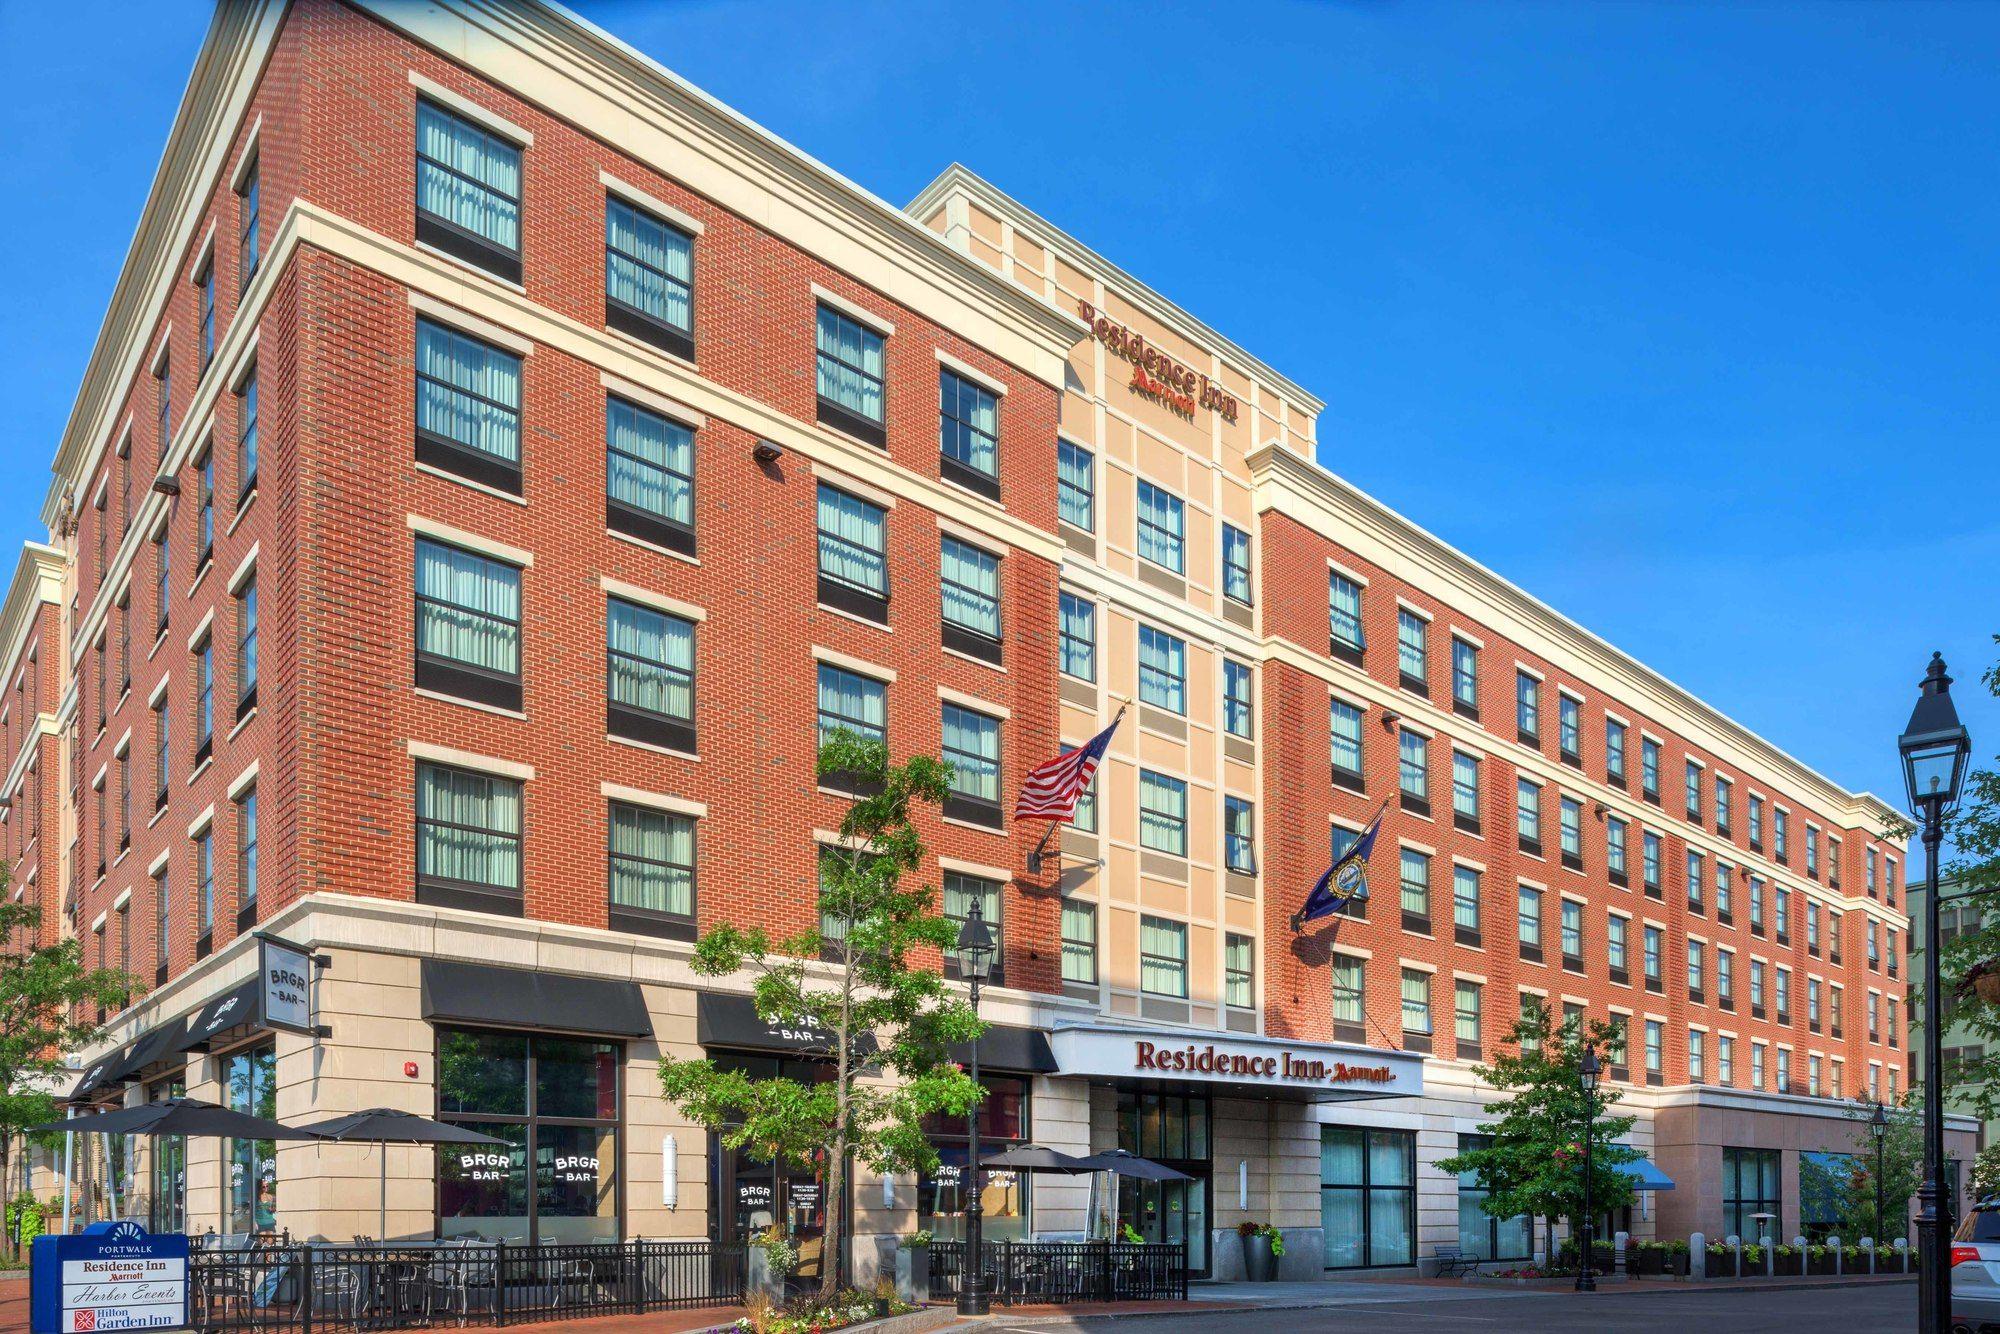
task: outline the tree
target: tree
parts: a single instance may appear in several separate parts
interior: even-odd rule
[[[129,996],[129,979],[117,971],[87,968],[81,942],[71,936],[44,943],[40,933],[39,906],[26,901],[0,903],[0,982],[0,1182],[7,1182],[14,1143],[27,1127],[56,1119],[60,1111],[54,1093],[67,1074],[63,1055],[98,1039],[101,1027],[82,1018],[86,1011],[121,1007]],[[0,889],[4,889],[5,875],[0,872]]]
[[[1831,1182],[1839,1233],[1848,1243],[1865,1236],[1874,1238],[1879,1246],[1890,1244],[1894,1237],[1905,1235],[1908,1203],[1920,1184],[1922,1173],[1922,1116],[1913,1091],[1905,1094],[1900,1104],[1884,1104],[1886,1126],[1881,1141],[1881,1190],[1878,1198],[1876,1186],[1877,1143],[1871,1127],[1877,1103],[1864,1097],[1853,1099],[1846,1112],[1853,1125],[1853,1144],[1846,1171]],[[1807,1188],[1802,1176],[1801,1192]]]
[[[1624,1034],[1612,1025],[1569,1016],[1555,1027],[1545,1009],[1526,1008],[1510,1036],[1516,1050],[1503,1052],[1475,1072],[1492,1087],[1513,1092],[1494,1120],[1479,1127],[1492,1142],[1439,1162],[1441,1171],[1474,1174],[1487,1195],[1481,1208],[1496,1219],[1519,1216],[1568,1219],[1577,1237],[1583,1220],[1584,1129],[1587,1113],[1591,1120],[1592,1207],[1597,1213],[1630,1206],[1637,1199],[1633,1178],[1615,1168],[1641,1157],[1637,1150],[1612,1142],[1629,1133],[1637,1118],[1604,1114],[1621,1098],[1617,1090],[1601,1085],[1594,1097],[1583,1092],[1579,1070],[1585,1046],[1622,1054]]]
[[[1959,1050],[1945,1074],[1947,1100],[1954,1109],[1968,1110],[1984,1121],[2000,1117],[2000,1008],[1968,994],[1961,981],[2000,955],[2000,755],[1995,755],[1990,763],[1969,773],[1959,809],[1944,831],[1955,855],[1942,869],[1940,877],[1951,884],[1951,897],[1978,893],[1986,910],[1977,926],[1963,927],[1944,947],[1940,957],[1941,1004],[1946,1032],[1960,1031],[1967,1036],[1952,1039]],[[1912,1018],[1922,1014],[1921,972],[1912,980],[1909,1002]],[[1980,679],[1989,692],[2000,697],[2000,664],[1984,670]],[[1913,867],[1908,880],[1916,883],[1922,872]]]
[[[817,755],[816,773],[858,794],[842,819],[839,845],[822,848],[819,864],[821,921],[836,930],[812,929],[774,943],[761,927],[717,926],[697,941],[693,969],[714,978],[752,968],[755,1011],[765,1022],[826,1033],[817,1051],[833,1064],[831,1081],[752,1077],[702,1059],[661,1063],[663,1095],[693,1121],[717,1132],[724,1147],[810,1169],[824,1162],[826,1215],[820,1291],[829,1298],[837,1288],[845,1239],[840,1209],[849,1155],[882,1173],[935,1170],[939,1159],[924,1130],[925,1118],[940,1114],[967,1117],[984,1093],[949,1056],[949,1047],[976,1040],[986,1026],[916,954],[951,949],[957,936],[952,923],[932,912],[932,890],[902,883],[921,863],[925,849],[911,821],[912,807],[944,800],[951,767],[924,755],[891,767],[885,745],[841,730],[827,739]],[[871,1063],[894,1075],[893,1085],[872,1079]]]

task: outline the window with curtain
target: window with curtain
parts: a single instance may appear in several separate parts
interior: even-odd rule
[[[1253,736],[1253,673],[1249,665],[1226,657],[1223,662],[1224,676],[1223,710],[1225,730],[1232,735],[1247,739]]]
[[[823,304],[817,307],[816,322],[817,392],[821,407],[820,420],[851,430],[878,444],[883,442],[885,357],[883,336],[844,313]]]
[[[509,281],[520,281],[521,148],[478,125],[424,100],[417,104],[416,149],[417,239],[489,269]]]
[[[1428,740],[1422,735],[1404,728],[1399,734],[1399,791],[1404,809],[1415,809],[1422,813],[1428,813]]]
[[[1249,937],[1228,932],[1225,942],[1225,1004],[1234,1007],[1247,1009],[1255,1006],[1254,941]]]
[[[996,659],[1001,635],[999,558],[948,534],[941,536],[941,599],[945,646],[989,659]]]
[[[1402,848],[1400,854],[1400,901],[1405,929],[1428,933],[1430,928],[1430,886],[1431,860],[1428,854],[1409,848]]]
[[[1542,939],[1542,894],[1540,890],[1521,884],[1517,889],[1517,941],[1525,953],[1532,950],[1532,958],[1539,959]]]
[[[1343,777],[1349,780],[1343,785],[1358,788],[1363,782],[1363,738],[1361,709],[1335,698],[1330,705],[1331,763],[1337,783]]]
[[[1663,933],[1658,927],[1648,926],[1643,930],[1644,973],[1648,989],[1656,991],[1661,990],[1662,980]]]
[[[1661,895],[1661,838],[1656,834],[1647,831],[1642,838],[1642,868],[1644,888],[1649,895],[1656,898]]]
[[[1424,971],[1405,968],[1401,973],[1401,1007],[1402,1023],[1406,1034],[1429,1036],[1432,1031],[1431,998],[1431,975]]]
[[[212,826],[195,838],[196,895],[198,918],[197,954],[205,953],[205,944],[212,935],[215,915],[215,887]]]
[[[1478,759],[1463,752],[1453,751],[1453,808],[1455,825],[1477,833],[1481,825],[1479,802],[1479,785],[1480,763]]]
[[[956,872],[945,872],[942,883],[941,915],[950,924],[954,940],[970,914],[972,905],[977,901],[982,916],[992,935],[995,947],[989,980],[993,985],[1004,985],[1004,938],[1000,882]],[[962,970],[962,963],[955,949],[944,950],[944,960],[954,976]]]
[[[1142,914],[1140,924],[1141,990],[1149,994],[1184,999],[1188,998],[1188,932],[1186,924]]]
[[[1093,987],[1098,983],[1097,960],[1097,918],[1095,905],[1087,901],[1065,898],[1062,904],[1061,921],[1062,973],[1064,982]]]
[[[258,469],[259,436],[258,423],[259,398],[257,373],[253,365],[238,391],[238,504],[255,489]]]
[[[416,448],[418,461],[514,494],[521,492],[521,359],[514,354],[428,320],[418,320],[416,342]]]
[[[239,644],[237,658],[237,698],[236,715],[240,720],[255,706],[258,686],[258,585],[253,572],[236,593]]]
[[[1523,847],[1534,852],[1540,852],[1540,824],[1541,788],[1527,779],[1518,779],[1517,784],[1517,830],[1518,838]]]
[[[1181,498],[1142,478],[1137,484],[1137,525],[1138,553],[1143,559],[1179,574],[1185,571],[1185,524],[1184,503]]]
[[[1224,596],[1247,606],[1252,602],[1251,559],[1250,535],[1245,531],[1226,523],[1222,527],[1222,580]]]
[[[1454,709],[1477,718],[1478,706],[1478,649],[1466,640],[1454,637],[1452,641],[1452,693]]]
[[[613,801],[609,806],[608,889],[612,928],[659,934],[691,936],[694,922],[695,882],[695,822],[691,817],[649,807]]]
[[[1624,981],[1629,964],[1629,919],[1614,913],[1607,918],[1607,946],[1606,959],[1614,981]]]
[[[171,730],[170,707],[167,697],[163,694],[154,711],[156,751],[155,766],[157,783],[156,800],[156,809],[164,809],[169,801],[171,785]]]
[[[1094,459],[1091,452],[1067,440],[1058,439],[1058,517],[1064,522],[1085,532],[1094,532]]]
[[[1321,1132],[1321,1224],[1324,1268],[1347,1269],[1407,1266],[1416,1262],[1417,1218],[1415,1178],[1415,1135],[1409,1131],[1322,1125]]]
[[[196,683],[195,722],[195,763],[199,765],[211,755],[213,743],[213,720],[214,660],[213,637],[206,633],[194,652],[194,662]]]
[[[1574,869],[1580,869],[1582,865],[1581,822],[1581,804],[1574,799],[1565,797],[1559,803],[1559,830],[1563,862]]]
[[[1000,727],[999,720],[947,701],[942,706],[942,759],[953,767],[945,813],[995,827],[1000,823]]]
[[[607,663],[608,729],[614,734],[691,752],[695,746],[695,624],[684,618],[614,597],[607,600]]]
[[[423,687],[518,710],[521,703],[520,644],[521,631],[520,570],[515,566],[429,539],[419,538],[415,544],[417,684]]]
[[[506,911],[519,915],[522,884],[521,782],[444,764],[422,763],[416,769],[417,864],[419,901],[444,905]]]
[[[1582,951],[1582,905],[1576,901],[1564,899],[1561,905],[1561,943],[1566,965],[1581,967]]]
[[[1185,781],[1149,770],[1140,769],[1140,834],[1142,847],[1182,858],[1187,855],[1187,786]]]
[[[1453,912],[1455,932],[1461,943],[1477,943],[1481,930],[1481,874],[1476,868],[1456,864],[1453,869]]]
[[[825,663],[819,663],[817,673],[817,740],[822,743],[837,730],[845,729],[870,740],[886,741],[886,685],[881,681]]]
[[[606,282],[606,323],[689,360],[694,356],[692,317],[692,237],[680,229],[622,199],[607,196],[605,215]]]
[[[998,495],[998,398],[994,393],[966,378],[940,368],[940,444],[943,475],[997,499]]]
[[[1626,780],[1626,726],[1618,721],[1607,719],[1605,727],[1606,766],[1608,780],[1622,787]]]
[[[1086,681],[1095,681],[1096,620],[1094,603],[1076,594],[1063,591],[1059,596],[1059,667],[1064,674]]]
[[[1357,956],[1334,954],[1332,962],[1332,1008],[1337,1040],[1351,1041],[1363,1039],[1365,1030],[1365,961]]]
[[[198,463],[197,522],[197,573],[206,568],[212,562],[215,530],[215,452],[212,447],[204,450]],[[108,524],[101,524],[101,531],[108,529]]]
[[[822,483],[817,493],[818,598],[824,604],[880,621],[887,620],[888,585],[886,561],[886,509]]]
[[[1224,831],[1225,865],[1229,871],[1245,875],[1253,875],[1257,872],[1254,848],[1254,809],[1250,800],[1230,794],[1224,798],[1223,823]]]
[[[1523,743],[1539,746],[1539,703],[1541,695],[1541,681],[1525,672],[1517,672],[1517,736]]]
[[[1476,1172],[1466,1171],[1458,1174],[1458,1239],[1461,1256],[1474,1260],[1518,1260],[1530,1258],[1533,1250],[1533,1220],[1524,1214],[1501,1220],[1485,1212],[1484,1203],[1491,1193],[1483,1188]],[[1458,1151],[1461,1155],[1491,1147],[1493,1137],[1480,1134],[1459,1134]]]
[[[258,831],[258,809],[256,788],[251,787],[236,799],[238,832],[237,877],[239,904],[239,932],[255,922],[259,884]]]
[[[689,427],[616,397],[606,398],[607,522],[612,529],[691,555],[694,548],[694,433]]]
[[[1427,687],[1427,648],[1428,622],[1407,608],[1398,611],[1398,662],[1400,678],[1405,686],[1423,692]]]
[[[1482,989],[1477,982],[1461,978],[1454,981],[1454,1035],[1458,1059],[1478,1059],[1481,1053],[1482,1001]]]
[[[1615,884],[1626,885],[1629,880],[1627,857],[1627,827],[1626,822],[1613,816],[1606,816],[1606,848],[1607,866],[1610,878]]]
[[[1559,749],[1561,757],[1567,762],[1576,763],[1580,761],[1581,703],[1570,695],[1559,695]]]
[[[1360,584],[1334,570],[1329,577],[1329,617],[1331,641],[1335,649],[1344,648],[1357,655],[1366,647],[1362,618],[1362,593]]]
[[[1139,628],[1139,691],[1141,701],[1183,715],[1186,711],[1186,653],[1184,641],[1178,637],[1142,623]]]

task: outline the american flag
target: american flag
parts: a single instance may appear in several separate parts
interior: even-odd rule
[[[1073,819],[1076,805],[1099,765],[1122,716],[1122,712],[1106,729],[1088,741],[1031,770],[1027,775],[1014,812],[1016,820],[1045,820],[1068,823]]]

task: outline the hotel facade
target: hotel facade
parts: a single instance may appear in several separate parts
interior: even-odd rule
[[[1842,1101],[1905,1087],[1903,848],[1881,837],[1892,811],[1812,770],[1316,464],[1317,398],[1051,222],[955,165],[903,210],[881,201],[570,13],[521,0],[293,1],[217,10],[55,460],[46,543],[26,548],[0,618],[10,890],[135,984],[70,1091],[78,1114],[183,1093],[300,1123],[386,1105],[475,1126],[508,1142],[496,1151],[387,1149],[387,1234],[545,1241],[793,1232],[812,1263],[828,1208],[848,1210],[862,1277],[900,1233],[958,1228],[966,1127],[940,1123],[937,1175],[861,1179],[828,1200],[819,1172],[727,1152],[659,1097],[657,1063],[705,1054],[755,1072],[813,1073],[823,1036],[765,1026],[742,991],[692,973],[694,935],[722,921],[805,929],[847,796],[812,774],[821,729],[845,725],[955,764],[952,797],[920,823],[947,914],[979,901],[1002,942],[982,1049],[984,1142],[1130,1150],[1180,1166],[1189,1183],[1128,1185],[1106,1208],[1215,1278],[1240,1273],[1239,1222],[1283,1227],[1291,1277],[1416,1266],[1440,1247],[1524,1259],[1550,1245],[1540,1220],[1487,1220],[1474,1187],[1436,1166],[1473,1141],[1494,1094],[1475,1077],[1529,1004],[1622,1026],[1611,1070],[1652,1187],[1606,1225],[1638,1236],[1824,1229],[1813,1183],[1857,1138]],[[378,1149],[113,1139],[78,1155],[77,1207],[190,1230],[342,1238],[376,1231]],[[1123,717],[1077,822],[1036,855],[1043,826],[1010,819],[1021,774]],[[1091,1224],[1083,1185],[998,1174],[985,1187],[989,1236],[1082,1235]],[[1381,810],[1365,902],[1294,931],[1305,891]],[[272,1002],[271,960],[309,979],[303,1006]],[[58,1158],[34,1152],[21,1168],[39,1196],[59,1192]]]

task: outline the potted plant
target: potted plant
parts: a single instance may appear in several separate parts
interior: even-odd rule
[[[752,1236],[748,1250],[748,1286],[753,1290],[770,1293],[774,1300],[782,1301],[787,1276],[796,1268],[799,1257],[797,1249],[775,1223]]]
[[[913,1305],[921,1305],[928,1301],[930,1292],[929,1249],[934,1235],[928,1230],[917,1230],[903,1237],[897,1250],[895,1265],[895,1286],[898,1296],[904,1301]]]
[[[1282,1232],[1270,1224],[1255,1224],[1247,1221],[1239,1225],[1238,1231],[1243,1240],[1246,1280],[1252,1282],[1270,1282],[1276,1278],[1277,1261],[1285,1252]]]

